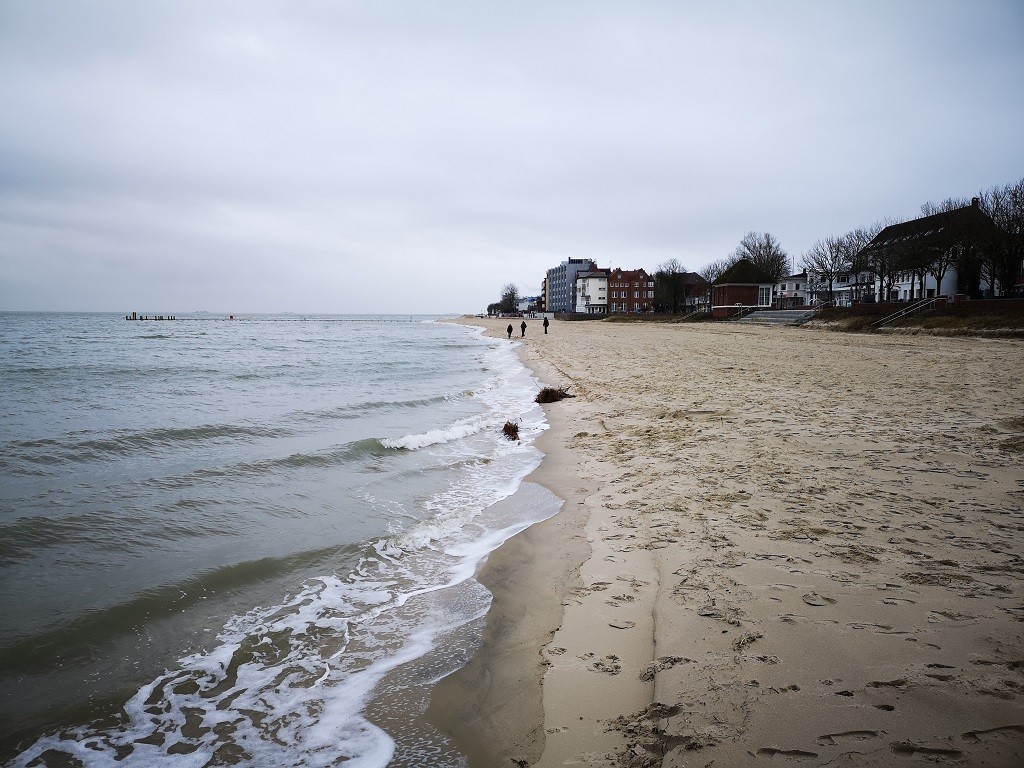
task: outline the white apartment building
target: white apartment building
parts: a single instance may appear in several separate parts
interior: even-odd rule
[[[606,314],[608,310],[608,270],[597,269],[578,273],[576,277],[573,311],[578,313],[595,314]]]

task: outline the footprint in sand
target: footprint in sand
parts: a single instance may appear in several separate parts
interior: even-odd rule
[[[811,592],[802,596],[802,601],[811,606],[823,606],[835,604],[836,600],[828,596],[820,594],[816,592]]]
[[[983,730],[971,731],[962,734],[961,738],[966,741],[975,742],[975,743],[984,741],[987,737],[999,737],[1016,734],[1017,735],[1024,734],[1024,725],[1016,724]]]
[[[866,687],[873,688],[905,688],[907,685],[907,680],[903,678],[899,678],[891,681],[874,681],[867,683]]]
[[[944,621],[952,621],[957,622],[970,621],[978,618],[974,615],[948,611],[930,611],[927,618],[928,623],[938,623]]]
[[[895,629],[893,626],[887,625],[859,622],[855,622],[845,625],[851,629],[869,631],[879,634],[896,635],[904,635],[909,634],[907,631]]]
[[[891,750],[894,754],[910,756],[919,755],[926,757],[931,756],[937,756],[959,758],[964,755],[961,751],[954,749],[942,747],[928,747],[923,745],[906,742],[895,742],[889,745]]]
[[[621,664],[619,664],[619,657],[615,655],[609,655],[603,658],[597,658],[595,654],[591,653],[587,653],[579,657],[583,660],[591,662],[586,666],[589,670],[597,672],[602,672],[609,675],[618,675],[621,671]]]
[[[605,603],[614,607],[618,607],[624,604],[635,602],[636,599],[633,595],[621,594],[619,595],[615,595],[610,599],[606,600]]]
[[[671,656],[664,656],[648,664],[641,673],[639,677],[640,681],[648,681],[653,679],[656,673],[673,667],[678,664],[685,663],[693,663],[693,660],[685,657]]]
[[[840,744],[841,741],[864,741],[879,737],[879,733],[874,731],[864,730],[854,730],[850,731],[823,735],[818,737],[818,744],[824,746],[834,746]]]
[[[754,754],[759,757],[770,757],[781,756],[799,759],[809,759],[818,757],[817,753],[797,749],[785,750],[772,747],[765,747],[757,750]]]

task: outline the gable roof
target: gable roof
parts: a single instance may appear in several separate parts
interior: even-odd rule
[[[710,284],[698,273],[694,272],[687,272],[683,274],[683,284],[699,288],[703,288]]]
[[[749,259],[741,258],[714,281],[714,285],[735,284],[772,284],[773,282],[769,276]]]
[[[985,235],[995,231],[995,225],[991,218],[981,209],[979,198],[974,198],[971,205],[888,226],[881,231],[868,244],[864,250],[869,251],[885,249],[907,243],[912,243],[929,247],[947,247],[966,233]]]
[[[649,279],[648,273],[642,268],[634,270],[625,270],[621,268],[614,268],[609,274],[617,279]]]

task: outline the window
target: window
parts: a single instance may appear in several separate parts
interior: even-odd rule
[[[781,289],[782,291],[786,291],[787,289],[787,284],[781,284]]]
[[[772,290],[770,286],[760,286],[758,293],[758,306],[770,306],[771,302],[771,296]]]

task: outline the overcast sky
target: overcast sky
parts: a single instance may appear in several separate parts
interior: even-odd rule
[[[795,259],[816,241],[886,217],[914,218],[923,202],[973,194],[1024,177],[1024,4],[1019,0],[802,2],[484,1],[188,2],[0,0],[0,310],[47,310],[442,313],[484,310],[508,281],[536,293],[545,270],[568,258],[590,257],[603,267],[647,268],[676,257],[691,271],[730,254],[747,231],[771,232]]]

